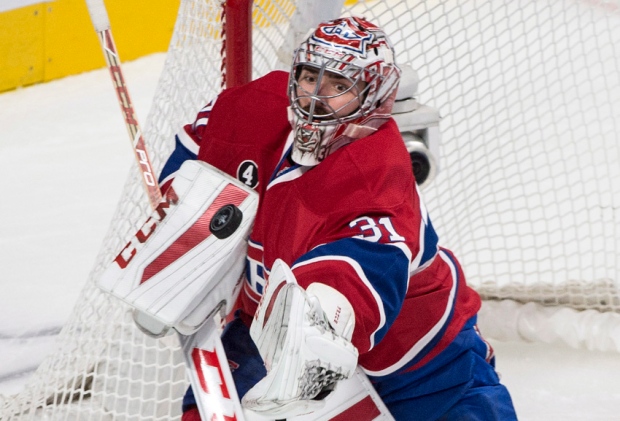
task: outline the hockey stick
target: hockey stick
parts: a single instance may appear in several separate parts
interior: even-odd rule
[[[162,195],[149,158],[141,129],[136,118],[135,113],[123,75],[115,43],[112,36],[109,19],[103,0],[86,0],[87,7],[92,21],[100,41],[106,61],[115,89],[135,155],[149,201],[152,208],[156,209],[162,199]]]
[[[244,411],[241,406],[227,358],[220,337],[220,333],[214,318],[210,318],[196,333],[190,336],[179,335],[182,347],[188,374],[201,418],[205,420],[226,420],[245,421]]]
[[[200,411],[204,419],[233,420],[244,421],[243,413],[221,341],[214,319],[210,319],[199,331],[190,336],[178,335],[179,340],[182,345],[187,369]],[[156,211],[163,198],[149,158],[142,132],[138,123],[122,71],[119,58],[112,35],[106,9],[103,0],[86,0],[90,16],[100,41],[116,92],[144,185],[152,209]]]

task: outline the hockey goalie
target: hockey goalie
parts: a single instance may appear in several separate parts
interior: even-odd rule
[[[100,282],[102,287],[135,307],[136,323],[155,337],[172,328],[181,333],[192,381],[183,402],[183,421],[238,419],[361,420],[516,420],[510,396],[495,372],[493,352],[475,328],[481,298],[466,284],[462,267],[452,253],[440,245],[412,172],[411,158],[397,124],[391,115],[401,74],[390,41],[381,29],[362,18],[352,17],[323,22],[295,50],[290,72],[274,71],[243,86],[225,90],[177,134],[175,149],[160,175],[164,200],[152,218],[125,247]],[[213,337],[212,316],[218,312],[229,317],[221,337]]]

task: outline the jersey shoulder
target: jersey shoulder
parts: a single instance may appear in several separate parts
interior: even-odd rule
[[[271,146],[279,146],[280,140],[290,132],[287,110],[289,103],[287,94],[288,76],[287,72],[275,71],[245,85],[223,91],[218,97],[211,111],[209,121],[204,136],[210,139],[209,141],[233,145],[239,145],[243,144],[254,147],[271,149]]]
[[[217,103],[227,106],[233,104],[239,107],[246,108],[262,106],[264,104],[268,105],[273,102],[280,104],[284,102],[288,103],[288,73],[283,71],[273,71],[246,84],[236,87],[226,89],[219,95]],[[252,102],[251,99],[258,100],[258,102]]]
[[[382,206],[396,205],[406,199],[413,190],[415,181],[413,175],[410,158],[396,124],[391,118],[372,135],[353,142],[342,149],[342,156],[333,162],[334,170],[338,172],[341,186],[336,188],[351,192],[350,196],[355,200],[365,200],[368,204],[376,202]]]
[[[353,165],[358,168],[361,173],[371,176],[377,173],[386,172],[396,176],[400,175],[404,178],[410,178],[412,175],[410,158],[397,125],[393,119],[389,119],[386,123],[381,126],[376,132],[371,135],[353,142],[347,147],[343,148],[345,153]]]

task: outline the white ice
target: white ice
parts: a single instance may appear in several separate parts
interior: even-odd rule
[[[0,394],[7,395],[18,392],[42,360],[53,348],[54,336],[67,319],[94,262],[120,196],[125,179],[132,162],[132,152],[107,70],[103,69],[52,82],[0,94],[0,181],[2,188],[0,205]],[[498,357],[498,370],[512,394],[520,419],[526,421],[609,420],[620,420],[620,355],[523,342],[500,342],[492,339]],[[157,54],[124,64],[127,82],[140,121],[145,122],[164,57]]]

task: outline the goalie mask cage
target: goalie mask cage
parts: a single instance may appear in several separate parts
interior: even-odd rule
[[[420,75],[418,101],[440,110],[442,139],[439,176],[423,193],[443,245],[453,250],[462,262],[469,282],[485,299],[480,322],[495,331],[488,319],[495,319],[501,327],[520,328],[519,317],[505,313],[506,309],[530,308],[545,316],[558,308],[575,318],[559,322],[576,344],[617,350],[620,342],[601,327],[579,329],[584,320],[604,320],[610,330],[616,329],[620,304],[618,292],[620,252],[620,2],[599,0],[463,0],[439,1],[400,0],[348,1],[314,1],[256,0],[252,6],[253,35],[251,76],[255,78],[275,68],[285,68],[293,47],[310,26],[334,13],[362,15],[383,27],[393,40],[398,64],[410,64]],[[96,289],[94,281],[143,222],[150,209],[137,171],[133,168],[128,177],[121,200],[94,267],[71,317],[58,337],[58,348],[47,358],[18,395],[0,397],[0,420],[177,420],[187,382],[176,336],[155,340],[135,329],[127,307]],[[193,118],[198,110],[219,92],[226,77],[247,78],[246,70],[235,70],[236,59],[226,45],[233,42],[224,22],[236,19],[223,9],[221,0],[182,0],[165,64],[145,128],[145,136],[154,166],[160,168],[172,149],[174,133]],[[602,332],[597,339],[580,339],[573,336],[589,330]]]

